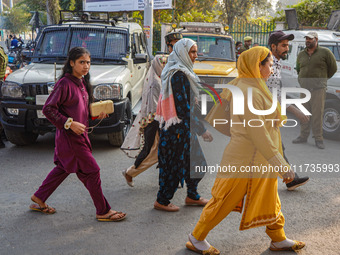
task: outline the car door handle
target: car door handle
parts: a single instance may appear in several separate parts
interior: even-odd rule
[[[141,66],[138,66],[138,69],[141,69]]]

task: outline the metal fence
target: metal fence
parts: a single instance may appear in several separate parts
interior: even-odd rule
[[[153,47],[152,52],[153,50],[153,54],[154,56],[157,51],[165,50],[163,49],[161,49],[161,24],[157,24],[154,26],[153,33]]]
[[[244,37],[249,36],[253,37],[252,43],[257,43],[261,46],[267,46],[270,33],[270,32],[274,31],[275,27],[275,22],[256,21],[252,22],[240,21],[236,21],[233,25],[233,26],[229,31],[229,32],[232,36],[235,42],[239,41],[244,42]]]
[[[269,21],[268,22],[264,21],[254,21],[250,22],[246,21],[235,21],[235,22],[229,31],[229,33],[233,38],[235,42],[239,41],[244,42],[244,36],[250,36],[253,38],[252,43],[257,43],[261,46],[267,46],[268,39],[270,34],[275,28],[275,22]],[[157,51],[161,51],[161,26],[157,24],[154,26],[153,35],[153,55]]]

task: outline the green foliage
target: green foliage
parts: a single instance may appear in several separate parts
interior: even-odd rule
[[[177,17],[178,15],[180,16],[193,10],[204,13],[207,10],[211,10],[215,7],[213,6],[217,6],[219,1],[217,0],[176,0],[175,4],[175,10]]]
[[[28,24],[30,20],[31,16],[24,8],[20,7],[13,7],[9,12],[7,15],[7,18],[5,22],[5,28],[9,30],[13,33],[16,34],[28,30]]]
[[[75,10],[76,6],[76,0],[60,0],[60,8],[63,10],[71,10],[71,11]]]
[[[154,13],[154,25],[156,24],[167,23],[176,23],[178,26],[180,22],[220,22],[220,17],[223,16],[223,12],[220,10],[206,11],[204,12],[198,11],[194,9],[185,13],[179,14],[176,15],[175,19],[172,18],[174,18],[171,10],[155,10]],[[132,15],[133,21],[143,26],[143,12],[136,11],[132,13]]]
[[[83,10],[83,5],[82,0],[75,0],[75,10]]]
[[[18,7],[22,6],[26,6],[29,11],[46,11],[46,0],[23,0],[17,5]]]
[[[202,9],[203,7],[197,6],[200,8],[194,8],[189,11],[183,12],[178,10],[177,14],[171,10],[154,10],[154,23],[153,30],[154,34],[153,41],[153,50],[154,54],[157,50],[160,50],[161,28],[161,23],[176,23],[177,27],[179,27],[180,22],[221,22],[220,18],[224,15],[223,14],[222,10],[217,10],[217,9],[210,11],[200,11],[197,9]],[[139,24],[143,27],[144,23],[143,22],[143,12],[136,11],[132,13],[133,21]],[[206,2],[213,3],[217,1],[211,1],[211,0]],[[181,1],[176,1],[176,6],[178,7],[177,3]],[[202,1],[197,1],[200,2],[204,6]],[[186,1],[191,2],[192,1]]]
[[[49,11],[48,11],[51,17],[50,17],[52,24],[54,24],[58,23],[59,19],[59,15],[60,5],[59,0],[22,0],[17,6],[19,7],[24,6],[26,7],[28,12],[31,11],[37,11],[41,12],[46,13],[47,9],[47,2],[49,5]],[[79,1],[77,0],[60,0],[64,2],[63,4],[65,5],[72,6],[73,1]],[[77,2],[73,3],[76,4],[76,3]]]
[[[297,12],[298,20],[300,25],[305,26],[316,26],[323,27],[327,25],[327,21],[332,11],[340,9],[340,0],[305,0],[295,5],[289,6],[287,7],[291,8],[295,8]],[[277,12],[277,17],[274,18],[275,21],[285,21],[285,14],[283,10]]]
[[[182,22],[180,21],[187,22],[217,22],[219,21],[218,17],[222,15],[222,12],[220,11],[210,11],[212,12],[207,11],[204,13],[196,10],[192,10],[192,11],[177,16],[177,22]]]
[[[137,23],[141,26],[143,26],[143,13],[139,11],[134,11],[132,14],[133,21]]]
[[[252,8],[256,7],[256,9],[265,9],[269,7],[268,1],[266,0],[250,0],[252,1],[246,0],[223,0],[223,6],[227,15],[227,24],[231,27],[232,27],[235,19],[241,19],[246,20],[250,18],[250,13],[252,9]]]

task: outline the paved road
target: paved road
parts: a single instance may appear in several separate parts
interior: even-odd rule
[[[172,202],[181,207],[178,213],[168,213],[154,210],[153,206],[158,188],[158,175],[155,167],[136,178],[134,188],[129,188],[123,180],[121,170],[132,164],[133,160],[127,158],[119,149],[110,147],[104,135],[92,137],[94,156],[101,167],[102,185],[105,194],[113,209],[121,210],[128,213],[128,217],[125,221],[117,223],[100,223],[95,220],[95,210],[87,191],[75,175],[71,175],[56,191],[47,202],[59,211],[54,215],[43,215],[29,210],[30,196],[38,187],[47,174],[53,167],[54,136],[50,134],[39,138],[37,144],[27,147],[16,147],[6,141],[7,148],[0,150],[0,255],[49,254],[97,254],[101,255],[140,254],[173,254],[180,255],[193,253],[185,249],[187,234],[192,230],[200,215],[201,208],[184,206],[185,189],[178,190]],[[286,221],[286,234],[290,238],[306,241],[307,247],[299,254],[340,254],[340,188],[338,174],[314,174],[308,184],[292,192],[288,192],[283,184],[279,183],[279,192]],[[238,229],[241,217],[239,213],[232,213],[208,235],[208,241],[221,250],[223,254],[292,254],[290,253],[275,253],[268,250],[269,240],[265,233],[265,227],[240,232]],[[298,135],[299,128],[284,128],[282,132],[289,160],[294,164],[317,163],[340,164],[340,142],[325,140],[326,149],[322,151],[315,147],[310,137],[308,145],[293,145],[290,141]],[[218,164],[227,140],[222,135],[214,134],[215,139],[214,143],[202,145],[204,150],[209,157],[208,164]],[[201,195],[208,198],[214,180],[213,175],[207,175],[198,187]]]

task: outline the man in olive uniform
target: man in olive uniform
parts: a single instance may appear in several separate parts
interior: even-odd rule
[[[2,83],[4,80],[5,75],[6,71],[6,69],[8,62],[8,58],[4,51],[4,50],[0,45],[0,82]],[[0,148],[4,148],[5,146],[4,141],[3,143],[2,136],[3,128],[0,122]]]
[[[327,80],[331,78],[337,71],[337,65],[335,57],[329,49],[318,45],[318,34],[315,32],[308,32],[305,37],[306,41],[306,48],[298,54],[296,69],[298,73],[298,80],[301,87],[310,91],[311,93],[311,99],[303,105],[307,110],[311,112],[311,119],[306,123],[301,123],[301,128],[300,135],[292,142],[296,144],[301,143],[306,143],[311,129],[312,129],[315,142],[317,148],[321,149],[325,148],[323,141],[323,116],[325,100],[326,96]]]

